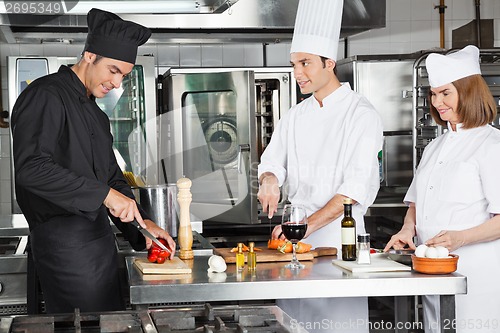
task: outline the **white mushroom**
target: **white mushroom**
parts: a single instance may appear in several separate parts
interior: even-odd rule
[[[208,272],[214,272],[219,273],[224,272],[227,268],[227,266],[225,260],[220,256],[216,255],[212,255],[208,260],[208,266],[209,264]]]

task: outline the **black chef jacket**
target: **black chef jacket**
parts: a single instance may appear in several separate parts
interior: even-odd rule
[[[35,265],[39,273],[44,295],[56,302],[60,298],[67,298],[63,307],[52,304],[52,312],[72,311],[71,307],[83,307],[85,311],[116,309],[114,305],[97,309],[92,303],[87,308],[77,299],[72,301],[71,289],[96,289],[97,278],[108,284],[100,287],[105,290],[114,281],[117,267],[109,267],[112,277],[104,277],[106,269],[100,272],[98,266],[113,264],[112,256],[116,256],[108,215],[119,229],[127,235],[135,250],[145,249],[145,239],[133,226],[110,215],[103,203],[111,187],[129,197],[133,195],[118,166],[113,151],[109,120],[92,98],[87,98],[85,86],[69,67],[61,66],[58,72],[35,80],[20,95],[14,107],[11,120],[12,126],[14,159],[17,201],[29,224]],[[75,272],[82,275],[65,290],[57,290],[59,284],[70,281]],[[108,257],[93,263],[89,258],[99,258],[100,251],[104,257],[111,252]],[[140,207],[142,218],[149,218]],[[92,298],[90,294],[83,293],[81,297]],[[85,287],[81,285],[82,281],[90,281]]]

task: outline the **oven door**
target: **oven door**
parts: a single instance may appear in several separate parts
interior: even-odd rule
[[[160,152],[163,175],[166,183],[175,183],[180,177],[186,177],[192,180],[192,200],[190,211],[194,216],[204,221],[243,223],[258,223],[256,197],[252,192],[252,186],[256,186],[257,172],[256,168],[257,158],[255,138],[255,102],[254,75],[252,71],[237,71],[216,73],[210,72],[188,73],[172,70],[169,75],[165,75],[163,83],[165,110],[160,122]]]

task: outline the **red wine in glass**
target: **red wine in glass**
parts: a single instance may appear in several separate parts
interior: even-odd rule
[[[295,269],[300,269],[306,267],[298,261],[296,255],[296,246],[299,241],[305,236],[307,229],[307,217],[305,209],[301,206],[292,204],[288,204],[284,206],[281,226],[284,236],[292,243],[293,247],[293,254],[291,262],[284,267]]]
[[[305,236],[307,229],[307,224],[295,224],[291,223],[289,224],[283,224],[282,227],[282,231],[285,237],[293,243],[297,243]]]

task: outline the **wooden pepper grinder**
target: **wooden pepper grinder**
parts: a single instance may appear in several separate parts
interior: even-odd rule
[[[193,249],[192,251],[193,238],[190,218],[190,214],[189,207],[192,200],[192,195],[190,191],[192,183],[190,179],[186,178],[182,178],[177,181],[177,186],[178,190],[177,199],[179,204],[180,214],[179,220],[180,219],[178,235],[178,241],[180,248],[179,254],[179,258],[184,259],[194,259]]]

